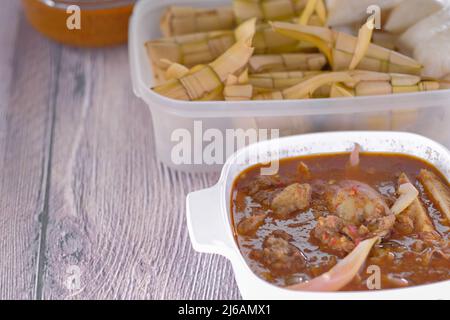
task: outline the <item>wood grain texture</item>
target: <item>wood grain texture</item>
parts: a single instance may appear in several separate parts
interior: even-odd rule
[[[230,264],[222,257],[195,253],[190,245],[185,218],[185,198],[188,192],[210,186],[218,179],[217,175],[193,175],[172,171],[158,163],[155,156],[150,110],[132,94],[126,46],[95,51],[63,47],[47,40],[32,29],[21,14],[16,0],[8,0],[0,13],[0,103],[0,299],[230,299],[239,297]],[[81,290],[69,290],[66,285],[71,266],[81,268]]]
[[[190,175],[171,171],[157,162],[154,153],[154,145],[150,112],[146,106],[133,95],[130,81],[127,48],[121,47],[107,50],[87,50],[63,49],[57,104],[54,141],[52,157],[49,214],[43,296],[50,299],[222,299],[239,297],[230,266],[224,258],[193,253],[188,235],[185,218],[185,197],[188,192],[211,185],[218,179],[216,175]],[[71,265],[81,269],[81,289],[73,291],[67,289],[65,284]]]
[[[12,78],[17,34],[19,22],[19,5],[18,1],[11,0],[2,1],[2,9],[0,12],[0,24],[3,28],[0,28],[0,46],[1,50],[0,57],[0,73],[1,77],[0,86],[0,105],[1,107],[0,112],[6,112],[6,105],[9,99],[10,91],[9,91]]]
[[[3,1],[0,16],[0,137],[0,299],[30,299],[35,298],[41,229],[40,219],[45,209],[46,185],[54,101],[58,59],[58,49],[34,32],[28,25],[20,12],[18,0]]]

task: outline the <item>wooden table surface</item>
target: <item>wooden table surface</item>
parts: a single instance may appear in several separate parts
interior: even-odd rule
[[[186,226],[184,198],[188,192],[213,185],[218,175],[192,175],[171,171],[155,159],[151,115],[147,107],[132,92],[126,46],[97,50],[84,50],[65,47],[49,41],[32,29],[25,19],[18,0],[3,0],[0,14],[0,299],[235,299],[240,297],[230,264],[221,256],[198,254],[192,250]],[[80,289],[67,287],[67,281],[75,272],[80,272]]]

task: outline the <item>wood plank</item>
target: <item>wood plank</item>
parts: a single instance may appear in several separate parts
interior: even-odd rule
[[[13,72],[14,55],[16,46],[16,38],[19,22],[19,2],[12,0],[6,0],[2,5],[2,9],[0,12],[0,48],[3,48],[0,52],[0,73],[2,81],[0,81],[0,110],[4,111],[10,95],[10,85]]]
[[[222,257],[194,253],[189,240],[185,217],[185,196],[190,191],[211,185],[218,179],[216,175],[189,175],[177,173],[162,166],[155,160],[151,117],[147,107],[132,94],[126,46],[112,49],[86,51],[67,48],[63,50],[56,115],[54,148],[52,162],[46,264],[43,292],[43,298],[70,299],[222,299],[239,297],[229,263]],[[81,286],[79,290],[69,290],[65,284],[74,265],[81,273]]]
[[[0,71],[2,78],[0,85],[0,241],[0,299],[33,299],[36,293],[38,263],[41,229],[41,220],[45,215],[45,202],[53,107],[59,50],[35,32],[28,24],[19,12],[19,1],[9,0],[2,4],[0,19]]]

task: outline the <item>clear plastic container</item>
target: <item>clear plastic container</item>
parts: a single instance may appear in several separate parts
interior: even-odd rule
[[[216,171],[220,169],[225,161],[215,164],[178,164],[173,161],[172,152],[181,140],[171,138],[173,134],[183,132],[175,130],[180,129],[198,141],[198,135],[209,129],[216,129],[226,137],[226,129],[279,129],[280,136],[312,132],[335,131],[372,130],[406,131],[421,134],[450,147],[450,90],[396,95],[350,98],[278,101],[214,102],[191,102],[177,101],[160,96],[151,90],[153,83],[153,73],[144,46],[145,41],[161,37],[159,23],[161,14],[168,5],[189,5],[201,7],[223,6],[231,2],[222,0],[204,0],[192,1],[168,0],[163,3],[141,0],[136,5],[131,19],[129,31],[129,52],[133,87],[136,95],[144,100],[151,110],[158,158],[168,166],[185,171],[194,172]],[[202,129],[194,133],[194,124],[201,124]],[[203,147],[211,143],[206,141]]]

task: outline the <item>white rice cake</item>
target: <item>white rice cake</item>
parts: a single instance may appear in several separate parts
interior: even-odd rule
[[[424,65],[423,75],[439,79],[450,75],[450,7],[446,7],[438,12],[424,19],[407,30],[399,39],[399,47],[406,53],[412,54],[415,59]]]
[[[328,10],[328,25],[332,27],[352,24],[356,23],[360,23],[369,17],[371,15],[366,11],[370,6],[375,5],[379,6],[383,10],[390,9],[402,2],[404,0],[327,0],[326,2]]]
[[[388,19],[384,27],[386,31],[396,34],[402,33],[415,24],[419,21],[435,13],[444,8],[445,2],[449,2],[446,0],[407,0],[409,1],[404,1],[394,8],[390,14]]]

